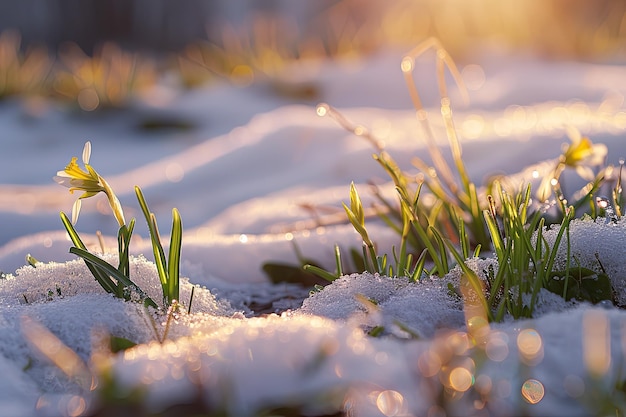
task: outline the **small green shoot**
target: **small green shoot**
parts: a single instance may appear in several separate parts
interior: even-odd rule
[[[29,265],[33,267],[37,267],[37,265],[40,261],[34,257],[30,254],[30,253],[26,255],[25,260],[27,263]]]
[[[488,186],[489,194],[486,199],[479,198],[477,186],[471,181],[464,163],[459,139],[454,126],[444,73],[447,68],[461,89],[465,93],[460,75],[454,63],[438,41],[429,39],[418,46],[403,58],[401,65],[409,93],[422,128],[433,166],[416,157],[412,164],[421,172],[417,175],[403,171],[375,137],[364,126],[352,124],[335,109],[327,104],[319,104],[317,115],[333,117],[343,127],[372,144],[377,152],[374,157],[392,180],[399,198],[396,204],[390,201],[375,187],[373,194],[379,201],[378,209],[381,220],[400,235],[400,246],[392,248],[393,262],[387,254],[380,255],[365,226],[364,208],[354,185],[350,186],[350,206],[344,205],[348,219],[364,242],[362,270],[391,276],[406,276],[415,282],[425,273],[442,277],[447,274],[455,263],[462,269],[463,276],[489,320],[501,321],[507,313],[515,318],[532,316],[541,288],[557,291],[565,298],[571,296],[597,300],[607,298],[605,281],[601,276],[596,288],[590,283],[588,271],[570,267],[569,225],[577,210],[589,205],[594,219],[597,211],[611,221],[617,221],[621,215],[622,200],[621,173],[624,163],[620,160],[620,172],[613,190],[613,208],[607,198],[595,196],[612,173],[612,167],[607,167],[594,174],[592,167],[601,165],[606,155],[606,146],[594,144],[574,129],[567,130],[572,143],[565,145],[552,173],[545,178],[538,190],[539,204],[545,204],[549,195],[554,194],[560,212],[557,236],[551,248],[543,235],[547,225],[554,222],[532,202],[530,184],[513,193],[496,180]],[[447,163],[438,145],[414,80],[415,59],[429,49],[435,49],[437,62],[437,78],[441,103],[441,112],[453,162],[452,166]],[[500,267],[489,272],[485,283],[465,264],[465,260],[479,255],[482,248],[494,251]],[[566,168],[571,168],[589,182],[579,193],[580,197],[571,204],[566,200],[560,178]],[[557,252],[563,238],[567,243],[566,271],[554,271]],[[426,205],[419,197],[423,184],[434,198]],[[317,269],[316,273],[329,279],[336,278],[332,273]],[[455,295],[463,292],[453,288]]]
[[[149,228],[155,261],[162,288],[165,305],[169,306],[179,299],[179,268],[182,238],[182,222],[178,211],[175,207],[172,211],[172,226],[169,250],[167,261],[165,256],[165,252],[161,243],[156,217],[149,209],[146,201],[140,188],[136,186],[135,189],[136,195]]]
[[[74,205],[72,212],[72,222],[62,211],[59,215],[74,246],[69,251],[82,258],[98,283],[108,292],[125,300],[141,301],[145,306],[159,308],[156,303],[130,279],[130,245],[135,223],[135,218],[126,224],[122,207],[112,188],[89,164],[91,145],[88,141],[83,150],[84,170],[79,167],[75,156],[64,171],[59,171],[55,179],[59,184],[69,187],[71,193],[78,190],[83,192]],[[115,217],[120,227],[118,231],[118,249],[119,263],[117,267],[90,253],[73,226],[78,218],[82,199],[94,196],[101,192],[105,193]],[[163,305],[168,308],[178,304],[179,290],[179,269],[182,240],[182,222],[178,211],[175,207],[172,211],[173,222],[168,255],[167,260],[161,243],[155,216],[150,211],[139,187],[135,187],[136,195],[149,227],[154,254],[163,294]]]

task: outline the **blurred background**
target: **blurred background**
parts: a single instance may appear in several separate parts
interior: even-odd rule
[[[547,59],[571,59],[622,63],[626,55],[626,2],[622,0],[401,0],[390,2],[370,0],[24,0],[20,2],[0,2],[0,96],[42,94],[72,100],[84,110],[121,105],[132,91],[150,85],[164,73],[175,73],[180,86],[191,87],[224,77],[242,85],[250,84],[258,74],[268,77],[281,77],[293,62],[323,58],[347,58],[371,53],[393,47],[409,48],[430,36],[437,37],[458,62],[485,51],[528,53]]]
[[[226,159],[204,171],[212,157],[189,167],[175,158],[193,147],[238,130],[258,116],[293,103],[309,106],[325,101],[339,108],[370,107],[407,110],[411,105],[399,67],[402,55],[430,37],[437,38],[454,59],[472,93],[472,111],[487,110],[458,119],[464,137],[542,137],[548,132],[562,136],[561,121],[571,119],[588,128],[600,126],[622,135],[625,125],[623,74],[626,61],[626,0],[85,0],[25,0],[0,2],[0,154],[3,158],[0,180],[0,244],[30,233],[60,229],[57,212],[70,209],[74,197],[52,183],[51,177],[90,139],[98,156],[97,166],[104,177],[117,179],[123,204],[136,205],[134,194],[123,174],[145,187],[158,218],[168,218],[174,204],[183,210],[186,224],[196,227],[254,194],[238,195],[222,185],[227,176],[239,185],[244,177],[232,174]],[[419,63],[416,73],[424,76],[418,88],[431,105],[439,101],[432,54]],[[111,230],[117,224],[108,212],[106,199],[95,209],[82,211],[89,229]],[[292,135],[306,148],[311,132],[294,123]],[[415,127],[393,127],[387,122],[378,125],[402,138]],[[494,63],[511,69],[493,83],[484,82],[497,74]],[[264,178],[254,193],[259,196],[273,189]],[[484,152],[478,145],[468,158],[483,159]],[[559,153],[559,139],[552,144],[555,156]],[[531,154],[537,153],[528,144],[519,144]],[[516,156],[520,165],[535,162]],[[492,166],[480,163],[485,172]]]
[[[124,48],[162,52],[178,51],[195,42],[208,40],[223,46],[225,31],[233,32],[254,43],[257,37],[267,38],[269,29],[275,31],[275,41],[287,49],[322,41],[326,53],[366,52],[392,43],[411,44],[428,36],[436,36],[452,52],[458,53],[474,49],[481,44],[496,44],[500,47],[529,49],[548,55],[558,56],[595,57],[608,54],[623,54],[626,35],[626,3],[622,0],[402,0],[391,2],[367,0],[106,0],[24,0],[18,3],[0,2],[0,30],[13,29],[19,31],[25,44],[40,43],[54,49],[64,42],[72,41],[89,54],[104,41],[112,41]]]

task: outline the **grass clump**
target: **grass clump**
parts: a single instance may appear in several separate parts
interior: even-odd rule
[[[52,61],[49,56],[47,51],[41,47],[30,47],[23,53],[20,48],[21,44],[21,37],[18,32],[11,30],[6,30],[0,34],[0,98],[4,98],[19,95],[30,95],[41,94],[47,87],[52,66]]]
[[[71,222],[65,213],[60,213],[61,219],[74,245],[69,251],[82,258],[98,283],[108,292],[127,301],[140,301],[147,307],[159,308],[158,304],[130,279],[129,248],[135,224],[135,218],[126,223],[122,207],[111,186],[90,166],[91,145],[88,141],[84,147],[82,159],[85,169],[81,169],[77,163],[77,157],[73,157],[64,170],[58,172],[55,181],[69,188],[71,193],[78,191],[84,192],[74,203]],[[106,195],[113,213],[119,225],[118,236],[118,265],[115,266],[88,251],[74,227],[79,215],[82,199],[91,197],[101,192]],[[136,186],[135,190],[137,198],[149,228],[154,255],[163,295],[163,306],[165,310],[178,305],[179,291],[179,269],[182,238],[182,220],[176,207],[172,211],[172,227],[168,257],[166,258],[159,233],[155,215],[150,211],[140,188]]]
[[[461,146],[455,128],[445,80],[446,67],[465,95],[465,89],[455,64],[437,40],[430,39],[415,48],[401,61],[401,67],[432,162],[432,167],[416,156],[412,161],[419,174],[404,171],[364,126],[355,126],[328,104],[318,105],[318,115],[332,117],[342,126],[370,142],[377,151],[373,156],[393,181],[397,198],[395,202],[383,197],[379,189],[374,192],[379,202],[378,213],[383,222],[400,234],[400,244],[392,248],[392,254],[380,254],[365,225],[365,210],[354,183],[350,187],[350,205],[343,204],[348,219],[363,241],[362,265],[364,270],[393,277],[404,276],[416,282],[424,275],[445,276],[456,264],[462,272],[461,288],[455,289],[458,294],[476,299],[489,321],[501,321],[507,314],[516,318],[532,316],[542,289],[556,293],[568,300],[572,298],[593,302],[613,301],[609,278],[603,273],[582,268],[570,259],[569,250],[565,270],[558,270],[555,264],[557,252],[562,242],[569,248],[569,226],[579,209],[588,212],[595,218],[602,214],[616,222],[621,214],[622,200],[620,179],[613,190],[613,206],[607,198],[596,197],[599,191],[612,175],[613,167],[608,166],[595,175],[591,167],[603,164],[606,154],[605,145],[596,145],[573,129],[568,131],[572,144],[565,145],[552,173],[540,185],[537,191],[538,204],[534,201],[530,184],[520,188],[505,187],[502,181],[494,180],[488,185],[485,198],[479,194],[479,188],[469,177],[463,158]],[[434,134],[413,78],[415,59],[431,48],[436,52],[438,88],[441,99],[441,113],[454,164],[448,164],[436,142]],[[583,178],[589,181],[572,203],[568,202],[561,188],[561,174],[567,169],[574,169]],[[488,279],[482,279],[464,263],[466,259],[480,256],[482,250],[493,251],[499,268],[487,271]],[[330,281],[342,275],[340,249],[336,248],[336,274],[309,265],[307,269]],[[556,240],[550,245],[543,234],[553,222],[558,229]],[[549,216],[543,208],[553,194],[557,214]],[[426,203],[419,197],[424,187],[434,198],[432,203]]]

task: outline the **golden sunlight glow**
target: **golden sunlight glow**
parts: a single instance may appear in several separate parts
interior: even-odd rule
[[[610,340],[611,336],[608,318],[603,311],[595,310],[590,310],[584,313],[582,325],[583,360],[590,374],[595,377],[599,377],[605,374],[609,369],[611,362],[611,351]]]
[[[539,381],[535,379],[527,379],[522,386],[521,391],[523,398],[531,404],[536,404],[542,400],[545,394],[545,390],[543,384]]]

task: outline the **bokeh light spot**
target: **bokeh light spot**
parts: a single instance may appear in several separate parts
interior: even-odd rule
[[[463,367],[458,367],[453,369],[450,373],[449,380],[450,386],[457,391],[464,392],[468,390],[474,383],[474,379],[472,373],[467,369]]]
[[[542,400],[545,394],[545,390],[543,384],[539,381],[535,379],[527,379],[522,386],[521,392],[523,397],[531,404],[536,404]]]
[[[379,393],[376,399],[376,404],[381,413],[388,417],[400,415],[404,413],[404,398],[399,392],[392,390],[386,390]]]

